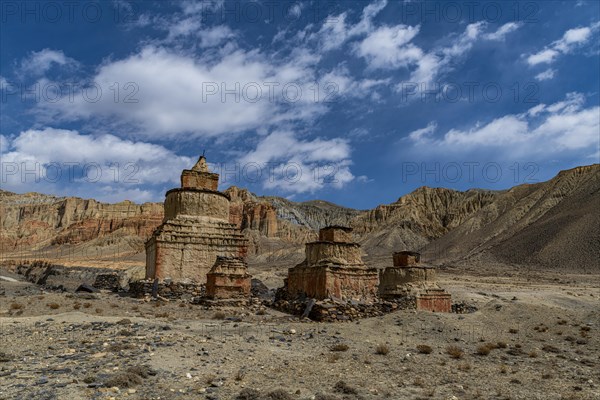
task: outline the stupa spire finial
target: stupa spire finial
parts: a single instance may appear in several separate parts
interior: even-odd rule
[[[207,162],[206,161],[205,152],[204,150],[202,154],[199,158],[197,162],[192,169],[192,170],[202,172],[210,172],[208,166]]]

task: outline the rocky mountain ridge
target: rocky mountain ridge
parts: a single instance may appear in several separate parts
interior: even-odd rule
[[[597,222],[598,212],[594,213],[593,202],[598,202],[600,165],[596,164],[563,171],[550,181],[531,185],[521,185],[505,191],[494,191],[474,189],[463,192],[449,189],[422,187],[400,198],[396,202],[364,211],[347,208],[319,200],[300,203],[277,197],[259,197],[245,189],[231,187],[225,191],[231,198],[230,221],[244,231],[250,240],[250,254],[261,262],[269,260],[285,260],[289,253],[301,258],[304,242],[316,239],[316,231],[323,226],[334,224],[353,226],[356,239],[369,257],[387,257],[391,252],[406,249],[423,249],[433,261],[448,262],[485,253],[510,263],[527,262],[547,265],[557,252],[538,240],[542,228],[549,232],[548,240],[557,240],[557,247],[565,234],[561,228],[576,232],[584,232],[594,240],[598,234],[588,222]],[[4,254],[42,249],[79,246],[89,254],[90,245],[97,254],[109,249],[119,257],[133,257],[139,261],[143,260],[144,242],[163,219],[162,203],[147,203],[139,205],[128,201],[114,204],[106,204],[90,199],[51,196],[35,193],[18,194],[0,191],[0,245]],[[586,254],[585,259],[596,255],[599,246],[581,237],[574,242],[585,244],[592,252],[571,245],[573,251]],[[524,257],[527,252],[538,255]]]

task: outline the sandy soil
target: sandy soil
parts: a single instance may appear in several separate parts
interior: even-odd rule
[[[453,301],[466,301],[479,307],[477,312],[465,315],[404,311],[350,323],[329,324],[299,321],[276,311],[257,307],[212,309],[177,301],[148,302],[105,292],[96,294],[46,293],[37,285],[0,279],[0,399],[288,399],[600,399],[600,276],[563,274],[496,276],[442,272],[439,283],[453,294]],[[448,354],[448,346],[455,346],[454,355]],[[20,279],[4,271],[3,276]]]

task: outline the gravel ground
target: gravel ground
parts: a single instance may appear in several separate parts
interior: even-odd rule
[[[560,280],[534,284],[525,277],[499,277],[455,276],[440,283],[452,293],[454,301],[468,301],[480,308],[476,313],[464,315],[403,311],[350,323],[324,323],[302,322],[276,311],[259,307],[210,309],[182,302],[148,302],[105,292],[96,294],[46,293],[35,285],[0,280],[0,399],[321,399],[600,399],[600,300],[599,277],[562,276]]]

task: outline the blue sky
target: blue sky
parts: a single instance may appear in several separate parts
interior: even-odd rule
[[[235,184],[261,195],[277,195],[300,201],[319,198],[354,208],[369,208],[392,201],[420,186],[500,189],[547,180],[563,169],[599,162],[600,112],[600,3],[596,1],[482,2],[384,1],[271,1],[137,2],[119,1],[65,2],[5,1],[1,3],[0,72],[1,97],[0,140],[2,190],[29,191],[94,198],[105,201],[162,201],[165,191],[178,185],[180,170],[190,167],[204,150],[214,171],[221,173],[221,189]]]

